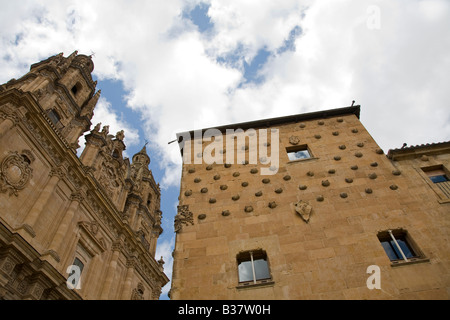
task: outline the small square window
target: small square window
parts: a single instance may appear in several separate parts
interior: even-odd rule
[[[238,266],[239,284],[242,285],[265,283],[270,280],[271,280],[271,276],[267,259],[267,256],[265,252],[261,250],[257,250],[255,251],[251,251],[240,253],[237,257]]]
[[[307,146],[305,145],[301,146],[295,147],[290,147],[286,148],[289,160],[292,161],[298,160],[307,159],[311,158],[312,156]]]

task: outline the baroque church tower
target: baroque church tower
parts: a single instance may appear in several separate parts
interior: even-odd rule
[[[158,299],[162,288],[169,280],[164,273],[164,261],[155,259],[156,244],[161,232],[160,189],[148,167],[151,162],[145,147],[130,159],[123,157],[125,132],[120,131],[115,134],[109,134],[109,126],[98,124],[90,131],[95,107],[101,93],[91,75],[94,65],[90,56],[80,55],[76,51],[66,58],[61,53],[31,66],[30,71],[18,80],[13,79],[0,87],[0,299]],[[80,157],[76,156],[80,137],[86,133],[86,145]]]

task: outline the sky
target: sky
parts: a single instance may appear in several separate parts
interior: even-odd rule
[[[0,0],[0,84],[29,72],[30,65],[62,51],[66,57],[76,50],[81,54],[92,55],[95,67],[93,77],[102,93],[94,113],[93,126],[99,122],[110,125],[110,132],[125,131],[126,155],[131,158],[148,141],[147,149],[151,158],[150,168],[162,188],[163,233],[158,242],[156,258],[164,257],[166,274],[171,278],[174,241],[173,220],[178,202],[181,167],[181,158],[177,143],[168,144],[180,132],[235,123],[350,106],[353,100],[361,107],[361,122],[384,151],[400,147],[404,144],[417,145],[450,140],[450,1],[444,0],[183,0],[76,0]],[[166,299],[170,283],[163,288],[161,299]],[[84,148],[84,139],[80,139],[80,145]]]

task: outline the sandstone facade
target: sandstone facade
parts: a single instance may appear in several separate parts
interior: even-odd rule
[[[439,186],[432,182],[426,172],[430,170],[445,170],[448,179],[450,164],[450,143],[393,150],[386,155],[359,120],[360,106],[344,108],[220,127],[221,136],[212,141],[223,141],[222,149],[213,151],[224,156],[224,163],[209,164],[202,160],[212,139],[195,139],[195,131],[183,133],[184,141],[179,139],[184,158],[178,212],[175,218],[176,239],[171,294],[171,299],[450,299],[450,250],[449,246],[450,222],[450,194],[441,190],[448,181]],[[269,145],[277,142],[269,139],[277,129],[279,133],[279,165],[274,175],[261,175],[262,169],[268,167],[261,158],[255,163],[248,161],[251,151],[250,138],[255,132],[259,139],[266,129]],[[227,145],[227,130],[241,128],[248,134],[252,128],[257,130],[247,136],[246,146]],[[368,285],[372,272],[370,266],[378,267],[381,287],[370,289]],[[392,236],[396,239],[406,257],[391,257],[398,251]],[[225,156],[234,150],[236,160],[226,164]],[[237,154],[245,154],[248,162],[237,162]],[[186,136],[192,139],[189,147]]]

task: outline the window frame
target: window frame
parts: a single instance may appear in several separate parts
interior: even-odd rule
[[[77,256],[76,256],[73,261],[72,265],[78,266],[80,269],[80,276],[85,268],[85,263],[83,263],[83,261]],[[77,262],[78,260],[78,264]]]
[[[443,164],[434,165],[425,167],[416,167],[415,169],[428,185],[436,194],[439,197],[438,202],[442,204],[445,203],[450,203],[450,190],[449,192],[450,185],[450,172]],[[449,180],[442,182],[434,182],[430,177],[430,171],[440,171],[444,173],[445,177]]]
[[[429,260],[424,254],[413,240],[407,231],[403,229],[387,229],[389,230],[379,231],[377,235],[377,238],[387,257],[390,261],[392,266],[410,264],[422,262],[428,262]],[[391,252],[397,257],[394,259],[392,259],[390,253],[386,249],[383,243],[388,243],[391,249]],[[409,252],[405,252],[407,248]]]
[[[314,155],[313,154],[307,144],[301,144],[303,145],[290,146],[286,147],[286,154],[288,158],[288,161],[290,162],[307,161],[305,160],[315,159]],[[289,155],[290,154],[299,152],[300,151],[305,151],[308,153],[309,157],[295,159],[291,159]]]
[[[269,260],[267,254],[264,250],[258,249],[257,250],[241,251],[236,257],[237,274],[238,278],[238,284],[237,288],[250,287],[265,285],[270,285],[274,283],[271,271],[270,270],[270,265]],[[250,262],[252,267],[252,279],[242,281],[240,280],[241,276],[240,274],[239,267],[243,262]],[[268,277],[258,278],[256,274],[257,273],[255,261],[264,260],[267,271]]]
[[[64,126],[61,121],[61,119],[62,119],[60,114],[54,107],[53,109],[49,109],[47,112],[47,115],[50,120],[55,127],[55,128],[60,129],[62,129]]]

